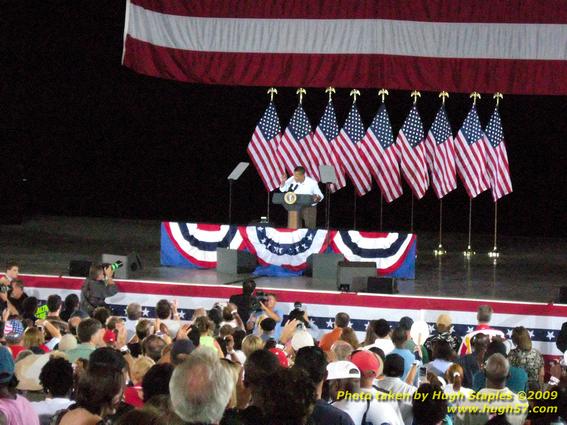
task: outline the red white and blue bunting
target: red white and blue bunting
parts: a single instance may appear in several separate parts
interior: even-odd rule
[[[358,261],[375,262],[378,275],[410,279],[414,278],[415,268],[416,236],[412,234],[325,230],[321,229],[299,229],[295,230],[258,226],[215,225],[186,223],[164,222],[162,226],[161,247],[161,264],[168,266],[203,268],[216,268],[216,248],[228,248],[248,251],[256,255],[259,265],[257,272],[261,274],[274,275],[285,273],[301,274],[307,267],[308,258],[313,254],[328,252],[342,253],[347,261]]]

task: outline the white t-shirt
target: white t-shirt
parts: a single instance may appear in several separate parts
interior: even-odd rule
[[[418,389],[415,386],[407,384],[398,377],[385,377],[381,380],[375,380],[375,385],[380,388],[393,394],[407,393],[412,394]],[[398,401],[398,405],[404,422],[407,425],[411,425],[413,421],[412,404],[412,398],[404,399],[403,398]]]
[[[397,401],[393,400],[383,401],[376,399],[376,395],[379,391],[373,388],[360,388],[361,393],[362,392],[372,393],[373,397],[366,415],[366,423],[376,425],[386,424],[395,425],[403,425],[404,423],[399,406]]]
[[[65,409],[69,407],[73,403],[70,399],[66,398],[49,398],[42,401],[30,402],[38,416],[44,415],[48,415],[52,416],[59,410]]]
[[[395,348],[394,344],[393,343],[390,338],[377,338],[373,344],[363,347],[363,349],[368,350],[373,347],[376,347],[381,349],[384,353],[384,355],[387,355],[391,353]]]

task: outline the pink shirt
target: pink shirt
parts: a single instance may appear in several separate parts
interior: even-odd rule
[[[7,425],[39,425],[39,419],[37,414],[28,400],[18,394],[16,399],[0,399],[0,411],[7,419]]]

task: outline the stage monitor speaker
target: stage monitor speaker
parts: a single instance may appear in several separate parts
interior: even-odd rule
[[[92,263],[91,261],[79,260],[71,260],[69,263],[69,276],[86,278],[88,276],[90,267],[91,267]]]
[[[323,253],[319,254],[314,254],[310,256],[312,264],[311,263],[312,276],[314,279],[327,280],[336,280],[338,271],[338,264],[344,260],[344,255],[335,253]]]
[[[398,293],[397,284],[396,280],[394,278],[376,277],[369,277],[367,280],[367,287],[366,292],[371,293],[393,294]]]
[[[118,279],[128,279],[131,275],[136,273],[143,269],[143,265],[140,257],[137,253],[133,252],[131,254],[125,255],[103,254],[101,262],[111,264],[117,261],[122,261],[123,266],[115,271],[114,277]]]
[[[559,289],[559,294],[557,302],[560,304],[567,304],[567,286],[561,286]]]
[[[251,273],[256,269],[257,263],[256,257],[252,254],[246,251],[242,251],[223,248],[217,248],[217,265],[216,269],[218,273],[235,274]]]
[[[367,290],[367,280],[371,277],[376,277],[376,262],[355,262],[341,261],[338,262],[337,283],[337,287],[339,291],[352,292],[361,292]]]

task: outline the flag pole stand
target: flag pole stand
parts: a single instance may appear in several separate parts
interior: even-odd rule
[[[414,198],[412,193],[411,198],[411,208],[410,227],[410,233],[413,233],[414,225]]]
[[[380,231],[384,230],[383,229],[383,199],[381,194],[380,199]]]
[[[471,245],[471,240],[472,218],[472,200],[473,199],[469,198],[469,211],[468,232],[468,243],[467,248],[463,253],[465,259],[469,260],[472,256],[476,255],[476,252],[472,250]]]
[[[494,242],[492,251],[488,252],[488,257],[494,259],[494,262],[496,262],[496,259],[500,257],[500,253],[497,246],[497,231],[498,209],[498,204],[496,200],[494,204],[495,205],[494,214]]]
[[[439,206],[439,243],[437,248],[433,251],[435,256],[442,256],[446,254],[447,253],[442,244],[442,227],[443,219],[442,221],[443,213],[443,204],[442,199],[440,199]]]
[[[330,183],[326,183],[325,187],[326,205],[326,230],[329,231],[330,227]]]
[[[266,219],[269,224],[270,221],[270,198],[271,192],[268,192],[267,197],[267,212]]]
[[[354,199],[353,218],[353,230],[356,230],[357,222],[357,199],[356,188],[353,192]]]

